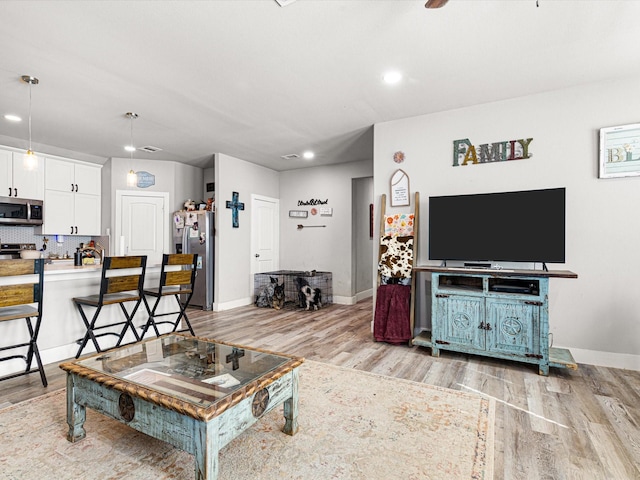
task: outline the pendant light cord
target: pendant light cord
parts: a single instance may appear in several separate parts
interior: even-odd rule
[[[131,139],[130,152],[130,157],[131,163],[132,165],[133,155],[134,146],[133,139],[133,126],[134,114],[130,115],[130,131],[131,129],[130,135]]]
[[[32,97],[32,85],[33,84],[29,83],[29,115],[28,119],[29,141],[29,152],[32,152],[32,132],[31,119]]]

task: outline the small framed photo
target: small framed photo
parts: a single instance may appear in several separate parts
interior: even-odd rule
[[[290,210],[289,213],[289,217],[294,218],[307,218],[308,216],[308,211],[304,210]]]
[[[600,129],[599,178],[610,178],[634,176],[640,176],[640,123],[620,126],[610,127]]]

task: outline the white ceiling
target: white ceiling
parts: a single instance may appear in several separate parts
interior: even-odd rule
[[[164,151],[153,154],[135,152],[135,158],[173,160],[200,166],[211,166],[211,154],[220,152],[278,170],[372,158],[372,124],[391,120],[531,94],[596,81],[640,74],[640,42],[635,25],[640,17],[640,1],[537,0],[497,0],[451,0],[443,9],[426,10],[423,0],[299,0],[283,8],[271,0],[150,1],[0,1],[0,114],[17,113],[26,120],[14,125],[0,116],[0,139],[20,139],[12,146],[28,147],[28,86],[19,80],[24,73],[40,78],[40,84],[32,88],[32,142],[100,157],[129,157],[122,147],[129,142],[130,124],[124,113],[134,111],[141,117],[133,123],[135,145],[160,147]],[[398,69],[406,75],[400,84],[388,87],[380,79],[388,69]],[[302,152],[309,148],[318,154],[313,161],[281,159],[282,155]]]

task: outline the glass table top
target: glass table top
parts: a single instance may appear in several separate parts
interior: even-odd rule
[[[255,380],[283,366],[295,358],[287,356],[209,341],[193,337],[178,335],[169,335],[98,354],[72,363],[181,399],[202,407],[210,406]]]

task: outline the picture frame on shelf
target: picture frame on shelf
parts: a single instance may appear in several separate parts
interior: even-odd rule
[[[640,123],[601,128],[599,135],[599,178],[613,178],[635,176],[640,176]]]

